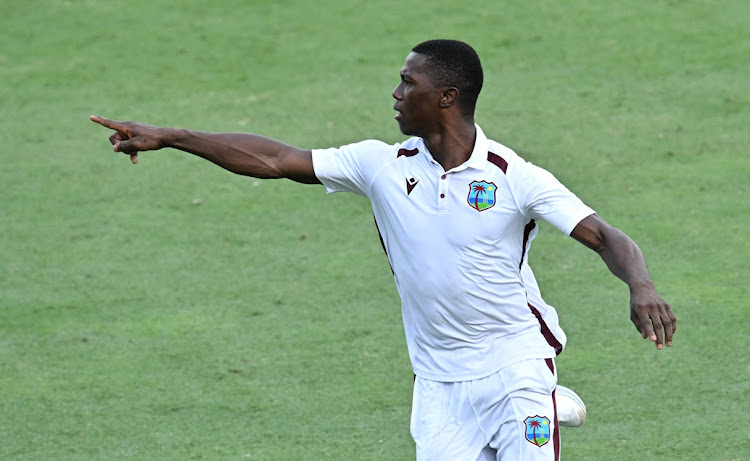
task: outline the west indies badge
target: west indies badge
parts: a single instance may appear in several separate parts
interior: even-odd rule
[[[540,447],[546,444],[550,439],[550,420],[546,417],[537,415],[527,417],[524,421],[526,428],[526,433],[525,435],[528,442]]]
[[[497,187],[494,183],[481,180],[483,181],[474,181],[469,184],[468,202],[470,206],[480,212],[488,209],[495,205]]]

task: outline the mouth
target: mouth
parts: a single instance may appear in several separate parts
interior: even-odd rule
[[[393,110],[394,110],[399,113],[397,113],[394,118],[397,120],[399,120],[403,115],[399,109],[394,105]]]

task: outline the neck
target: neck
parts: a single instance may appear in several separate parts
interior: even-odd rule
[[[476,129],[473,119],[469,120],[463,120],[462,122],[444,127],[442,129],[422,137],[434,159],[447,171],[464,163],[469,159],[473,150],[476,138]]]

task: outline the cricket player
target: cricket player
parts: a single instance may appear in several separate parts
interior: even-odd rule
[[[671,345],[677,322],[670,306],[656,291],[640,249],[627,235],[609,224],[545,170],[527,162],[510,149],[490,139],[474,121],[475,106],[484,81],[481,61],[471,46],[456,40],[431,40],[415,46],[400,70],[400,81],[393,91],[395,118],[402,133],[411,137],[394,145],[371,139],[335,148],[305,150],[251,133],[210,133],[110,120],[92,115],[91,120],[115,131],[109,138],[115,151],[125,153],[136,164],[139,152],[171,147],[197,155],[237,174],[261,178],[286,178],[303,183],[322,184],[329,193],[341,191],[368,196],[400,296],[408,351],[415,375],[411,427],[419,461],[503,460],[548,461],[560,459],[559,423],[556,410],[557,383],[554,359],[564,348],[566,339],[554,308],[545,303],[528,262],[529,248],[543,219],[599,254],[611,272],[628,285],[630,292],[630,319],[643,337],[652,340],[658,350]]]

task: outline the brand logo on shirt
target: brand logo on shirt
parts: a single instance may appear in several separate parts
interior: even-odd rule
[[[496,195],[497,187],[494,183],[481,180],[483,181],[474,181],[469,184],[469,192],[467,200],[470,206],[480,212],[488,209],[494,206],[496,201]]]
[[[526,426],[525,435],[527,441],[539,447],[545,445],[550,439],[550,420],[546,417],[537,415],[527,417],[524,421]]]
[[[415,187],[419,181],[418,179],[412,178],[407,178],[406,181],[406,187],[407,195],[409,195]]]

